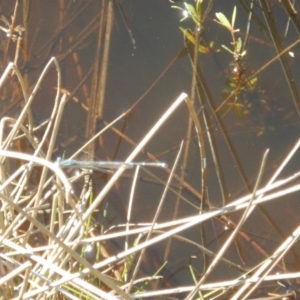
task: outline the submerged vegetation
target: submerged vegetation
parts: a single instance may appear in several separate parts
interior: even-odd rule
[[[0,157],[1,190],[0,231],[0,299],[270,299],[298,299],[300,274],[298,269],[300,228],[299,219],[299,152],[300,142],[298,133],[300,100],[298,93],[299,73],[295,63],[299,63],[300,23],[295,7],[291,1],[228,1],[223,9],[214,0],[175,1],[171,4],[150,2],[111,0],[68,1],[60,0],[48,7],[46,3],[16,0],[2,5],[0,23],[1,72],[0,83],[1,114]],[[171,17],[180,12],[172,38],[184,36],[181,48],[164,70],[158,62],[164,54],[156,51],[155,44],[149,41],[143,49],[140,37],[150,37],[160,12],[157,7],[165,8]],[[141,22],[147,20],[148,33],[138,34],[133,15]],[[281,67],[270,81],[263,73],[279,62]],[[274,22],[276,13],[287,21],[286,32],[283,36],[281,25]],[[255,47],[271,50],[267,57],[256,57]],[[151,18],[143,16],[145,5],[158,5],[150,14]],[[103,168],[103,163],[89,165],[88,160],[97,161],[107,161]],[[265,39],[257,32],[257,27],[267,35]],[[153,76],[152,69],[159,70],[160,74]],[[156,31],[153,40],[159,42]],[[282,87],[270,84],[276,81]]]

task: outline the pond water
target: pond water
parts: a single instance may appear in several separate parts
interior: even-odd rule
[[[65,108],[54,153],[53,160],[62,155],[69,156],[91,137],[87,132],[90,113],[86,108],[94,109],[91,103],[92,99],[93,73],[100,58],[98,80],[101,76],[106,80],[97,96],[103,93],[103,104],[95,133],[131,107],[129,115],[115,126],[120,133],[110,130],[95,141],[94,160],[125,160],[158,119],[183,91],[191,96],[192,68],[188,54],[176,57],[185,48],[183,35],[179,27],[194,29],[192,20],[180,22],[181,10],[171,8],[172,4],[166,0],[142,0],[112,1],[111,32],[99,28],[99,21],[104,10],[107,14],[108,1],[54,1],[38,0],[19,5],[15,25],[24,26],[23,38],[17,64],[26,81],[27,86],[32,89],[39,75],[51,57],[56,57],[61,68],[62,86],[72,96]],[[245,89],[246,80],[273,59],[277,54],[262,11],[256,2],[248,41],[247,52],[240,69],[233,62],[233,55],[225,50],[222,45],[232,49],[230,32],[215,22],[215,12],[221,12],[230,19],[234,6],[238,7],[235,27],[241,30],[235,36],[245,39],[249,13],[241,1],[227,0],[215,0],[205,20],[201,41],[208,53],[198,55],[198,63],[212,100],[214,111],[209,107],[207,98],[201,106],[196,98],[195,107],[201,121],[206,151],[207,185],[205,189],[211,208],[220,207],[253,190],[264,152],[270,149],[261,185],[266,184],[281,162],[299,138],[299,115],[295,103],[300,107],[299,90],[300,43],[283,55],[284,61],[276,60],[257,73],[257,80]],[[197,136],[193,128],[191,136],[187,136],[189,112],[186,106],[182,105],[163,126],[138,157],[137,161],[146,161],[150,154],[171,167],[178,152],[181,141],[189,142],[184,173],[184,179],[187,184],[181,192],[194,206],[177,199],[173,192],[168,194],[159,217],[159,222],[171,220],[178,204],[176,219],[193,215],[199,212],[195,207],[200,205],[201,183],[201,166]],[[291,194],[266,204],[255,210],[224,257],[249,270],[263,258],[262,249],[270,254],[299,224],[299,203],[297,194]],[[161,243],[147,250],[141,274],[149,276],[167,259],[169,263],[161,274],[165,277],[157,284],[166,288],[194,284],[188,266],[192,264],[197,278],[203,270],[204,262],[202,253],[193,245],[173,239],[170,251],[166,251],[167,243]],[[136,191],[132,222],[140,223],[151,222],[164,187],[143,171]],[[133,172],[129,171],[107,195],[106,202],[109,216],[104,219],[98,215],[98,221],[105,223],[106,229],[114,224],[125,223]],[[226,240],[232,231],[223,220],[209,220],[202,229],[196,227],[186,231],[181,235],[200,244],[203,239],[209,250],[216,252]],[[269,1],[275,32],[282,43],[280,52],[299,39],[299,16],[289,19],[280,1]],[[56,74],[52,69],[41,85],[32,107],[32,115],[37,126],[48,118],[52,108],[56,90]],[[15,117],[20,112],[21,98],[10,90],[14,83],[10,82],[1,96],[1,117],[9,115]],[[220,189],[210,148],[201,115],[204,108],[219,161],[224,183],[224,200]],[[9,48],[6,34],[3,30],[0,37],[2,70],[15,57],[16,43],[10,42]],[[228,280],[243,274],[221,263],[208,280]],[[110,41],[106,68],[102,66],[104,46],[97,46],[99,31],[110,36]],[[285,260],[286,270],[295,271],[299,262],[299,247],[295,247]],[[236,115],[235,108],[230,109],[230,101],[218,109],[223,102],[241,82],[240,91],[234,95],[233,105],[241,104],[242,118]],[[300,164],[298,151],[280,177],[284,178],[298,171]],[[9,22],[14,10],[13,0],[0,4],[1,13]],[[110,176],[94,173],[95,192],[100,192]],[[150,171],[166,181],[169,173],[160,169]],[[240,212],[229,216],[236,223],[241,216]],[[180,192],[180,182],[174,179],[173,188]],[[177,171],[179,177],[184,163],[181,157]],[[119,245],[113,245],[111,251],[118,251]],[[216,114],[220,115],[221,125],[217,123]],[[105,17],[102,26],[108,27]],[[254,240],[261,248],[253,246]],[[184,3],[175,2],[182,8]],[[85,159],[92,153],[85,153]],[[286,37],[284,32],[289,24]]]

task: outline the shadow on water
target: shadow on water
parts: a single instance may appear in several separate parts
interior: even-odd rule
[[[61,95],[67,95],[68,101],[64,110],[52,159],[62,156],[68,157],[110,122],[126,111],[126,117],[98,138],[77,159],[84,159],[124,161],[149,129],[182,91],[187,92],[194,100],[195,111],[200,121],[201,131],[197,133],[189,120],[191,112],[184,107],[179,108],[139,155],[137,161],[158,160],[172,166],[183,139],[186,149],[180,160],[175,179],[170,184],[172,191],[167,194],[157,223],[197,215],[201,209],[205,212],[217,209],[244,195],[253,192],[263,154],[266,149],[270,150],[260,188],[266,184],[299,138],[299,99],[298,95],[300,47],[298,43],[289,51],[279,54],[299,39],[299,16],[290,16],[286,1],[268,3],[255,0],[253,9],[244,1],[213,1],[204,22],[197,62],[193,64],[194,45],[189,49],[178,26],[190,29],[193,36],[194,24],[190,19],[180,23],[181,11],[171,8],[171,2],[158,0],[144,1],[133,0],[127,1],[62,1],[22,1],[14,15],[15,3],[8,1],[1,4],[0,12],[9,22],[0,21],[1,66],[4,71],[9,61],[14,61],[23,75],[28,92],[32,90],[41,72],[51,57],[56,57],[61,69],[62,82]],[[138,277],[151,276],[168,261],[158,274],[162,276],[144,289],[151,290],[192,285],[199,281],[214,257],[202,250],[200,244],[216,254],[234,230],[242,215],[240,211],[211,219],[186,231],[147,249],[143,256]],[[230,280],[241,276],[271,254],[292,233],[299,221],[297,195],[285,195],[283,200],[259,205],[240,231],[221,262],[210,275],[209,282]],[[113,232],[126,223],[130,194],[135,170],[128,170],[114,186],[94,215],[97,232]],[[145,169],[138,175],[131,224],[151,224],[169,174],[161,169]],[[54,67],[42,82],[32,106],[31,116],[34,126],[40,125],[50,117],[57,85]],[[247,37],[247,56],[235,58],[220,45],[231,47],[231,34],[214,21],[216,11],[230,17],[235,4],[237,8],[236,27],[241,31],[236,35],[244,41]],[[5,83],[1,92],[1,117],[17,117],[23,106],[23,96],[15,77],[11,76]],[[274,270],[280,272],[297,272],[299,263],[299,247],[295,246]],[[98,195],[112,176],[95,172],[89,179],[94,195]],[[299,171],[299,154],[294,157],[280,177],[282,179]],[[108,255],[115,255],[124,248],[124,238],[106,244]],[[256,296],[272,292],[282,293],[283,288],[271,283],[257,292]],[[16,151],[32,153],[31,145],[20,142]],[[193,86],[193,68],[198,68],[197,83]],[[75,192],[85,183],[83,178],[74,185]],[[6,29],[16,36],[16,41],[8,39]],[[247,32],[247,21],[251,14],[251,31]],[[205,157],[198,154],[202,146],[206,151]],[[204,142],[199,149],[199,133]],[[14,25],[10,21],[11,14],[15,16]],[[152,234],[157,235],[164,231],[158,229]],[[206,165],[205,176],[202,169],[204,160]],[[43,128],[35,134],[42,137]],[[207,200],[200,204],[203,194]],[[215,155],[211,150],[212,144],[216,150]],[[23,30],[19,32],[16,26],[22,26]],[[204,175],[207,183],[202,187]],[[216,159],[220,171],[216,171]],[[182,8],[184,3],[175,2]],[[287,28],[285,37],[282,28]],[[129,243],[137,242],[132,237]],[[267,65],[274,57],[278,58]],[[194,97],[191,87],[196,91]]]

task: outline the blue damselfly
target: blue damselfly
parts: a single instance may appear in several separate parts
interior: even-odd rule
[[[58,161],[59,166],[62,168],[75,168],[88,169],[107,173],[109,170],[107,169],[117,169],[121,167],[123,167],[127,169],[132,168],[137,166],[150,167],[157,167],[166,168],[167,164],[166,163],[156,162],[127,162],[111,161],[113,162],[105,161],[84,161],[68,159],[66,160]]]

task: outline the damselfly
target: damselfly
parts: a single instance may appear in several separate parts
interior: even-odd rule
[[[58,161],[59,166],[62,168],[76,168],[89,169],[102,172],[109,173],[109,169],[117,169],[121,167],[128,169],[136,166],[151,167],[156,167],[167,168],[167,163],[155,162],[119,162],[113,161],[115,162],[101,161],[85,161],[73,160],[69,159],[71,160],[66,160]]]

